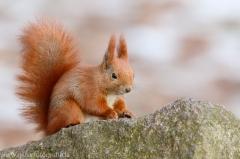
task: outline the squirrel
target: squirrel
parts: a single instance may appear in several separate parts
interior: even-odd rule
[[[20,37],[20,41],[23,47],[21,54],[21,65],[22,73],[17,75],[18,83],[16,94],[26,103],[21,109],[21,114],[28,122],[36,125],[35,132],[43,132],[43,136],[47,136],[57,132],[62,128],[97,120],[103,120],[123,118],[137,118],[134,114],[126,108],[124,97],[124,93],[129,93],[132,89],[134,77],[134,73],[129,63],[127,47],[125,39],[123,35],[120,36],[117,51],[117,56],[114,55],[116,46],[116,38],[114,34],[111,36],[106,53],[101,64],[97,66],[82,66],[77,43],[72,34],[66,30],[60,22],[53,18],[39,17],[34,21],[30,23],[23,29],[23,33]]]

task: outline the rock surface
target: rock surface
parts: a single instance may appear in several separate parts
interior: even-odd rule
[[[59,132],[51,136],[41,139],[43,140],[29,142],[25,145],[13,148],[6,149],[0,152],[0,158],[88,158],[141,158],[170,158],[174,159],[181,158],[186,159],[190,158],[199,159],[205,158],[218,159],[224,159],[229,158],[236,159],[240,158],[240,120],[235,117],[232,113],[226,110],[223,106],[193,99],[185,98],[181,98],[149,115],[135,119],[123,119],[117,120],[99,121],[82,124],[72,127],[63,129]]]

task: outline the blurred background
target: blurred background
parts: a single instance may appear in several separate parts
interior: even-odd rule
[[[80,44],[83,60],[83,64],[96,65],[101,62],[106,49],[111,34],[115,32],[118,37],[123,32],[127,41],[131,65],[136,73],[135,80],[135,88],[131,93],[126,95],[126,101],[129,108],[138,116],[144,116],[181,97],[189,97],[221,104],[231,111],[237,116],[240,117],[240,24],[240,1],[232,0],[225,1],[213,0],[203,0],[199,1],[185,0],[146,0],[138,1],[118,0],[112,1],[108,0],[96,1],[72,1],[54,0],[50,1],[44,0],[25,0],[20,2],[11,0],[6,1],[0,0],[0,150],[5,148],[24,144],[28,141],[32,140],[36,140],[41,137],[32,131],[33,126],[25,123],[19,115],[18,109],[21,108],[21,103],[15,95],[16,75],[20,71],[19,66],[19,56],[21,48],[18,38],[24,25],[39,15],[52,16],[62,21],[65,26],[74,33]]]

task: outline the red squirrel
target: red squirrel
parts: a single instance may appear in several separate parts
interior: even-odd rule
[[[46,18],[37,18],[35,22],[30,22],[23,30],[23,35],[20,36],[20,40],[23,46],[21,57],[22,57],[21,66],[23,72],[18,76],[19,85],[17,89],[17,95],[26,103],[22,109],[21,115],[26,118],[28,122],[36,125],[36,132],[43,132],[44,137],[50,135],[58,131],[62,128],[95,120],[102,120],[124,118],[137,118],[134,114],[126,108],[126,106],[123,95],[131,91],[133,86],[134,74],[129,62],[126,42],[122,34],[119,40],[119,44],[117,48],[117,57],[114,56],[116,41],[115,35],[111,36],[106,53],[101,64],[97,66],[84,66],[80,65],[81,59],[79,56],[79,50],[76,41],[71,33],[66,30],[61,23],[54,19],[50,19]]]

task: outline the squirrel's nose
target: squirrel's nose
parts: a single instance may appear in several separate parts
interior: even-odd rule
[[[132,86],[129,86],[125,88],[126,93],[130,92],[132,88],[130,87]]]

